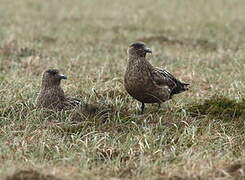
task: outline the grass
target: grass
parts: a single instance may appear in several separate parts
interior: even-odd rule
[[[192,116],[196,117],[202,115],[208,115],[212,117],[226,119],[236,119],[242,117],[244,118],[245,112],[245,101],[243,98],[240,102],[236,102],[236,100],[230,99],[226,97],[218,96],[214,96],[209,99],[206,99],[204,103],[202,104],[199,103],[195,104],[191,104],[189,108],[187,108],[187,112],[188,110]]]
[[[0,180],[15,174],[15,179],[22,172],[30,172],[41,177],[68,179],[167,179],[172,180],[193,179],[243,179],[245,175],[245,157],[244,98],[245,90],[244,61],[245,33],[243,0],[219,0],[206,2],[202,0],[179,1],[145,0],[138,1],[82,0],[75,0],[71,2],[63,0],[39,1],[26,0],[10,2],[3,0],[0,7],[1,16],[0,21],[0,129]],[[173,100],[166,102],[160,110],[154,105],[147,105],[145,115],[139,115],[139,105],[125,91],[123,85],[123,76],[126,64],[126,50],[129,44],[137,40],[145,41],[152,49],[151,62],[156,66],[165,67],[178,77],[192,85],[188,92],[175,96]],[[72,112],[51,113],[35,109],[35,100],[40,87],[41,73],[49,67],[56,67],[69,77],[62,85],[66,93],[90,102],[96,101],[115,106],[116,112],[105,122],[93,118],[77,123],[71,122]],[[227,101],[229,106],[228,115],[221,116]],[[238,104],[240,115],[229,115]],[[210,113],[210,107],[218,107],[217,111]],[[215,99],[215,95],[223,98]],[[193,116],[192,112],[198,112]]]

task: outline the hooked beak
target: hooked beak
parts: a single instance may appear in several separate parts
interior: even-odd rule
[[[152,50],[149,48],[144,48],[145,52],[148,53],[152,53]]]
[[[65,75],[61,74],[59,74],[59,78],[62,79],[67,79],[67,77]]]

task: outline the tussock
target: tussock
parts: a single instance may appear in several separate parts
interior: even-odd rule
[[[203,102],[191,104],[187,108],[187,112],[189,112],[191,116],[197,117],[200,116],[205,115],[217,118],[228,119],[232,119],[236,118],[245,117],[245,101],[244,97],[241,101],[237,101],[224,96],[215,95],[203,101]]]

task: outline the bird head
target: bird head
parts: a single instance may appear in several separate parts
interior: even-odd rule
[[[46,70],[43,74],[42,81],[42,87],[49,87],[58,86],[60,85],[60,81],[63,79],[67,79],[68,78],[64,75],[59,73],[59,70],[55,69],[50,69]]]
[[[129,46],[128,51],[127,50],[129,56],[132,55],[134,56],[145,57],[147,53],[152,53],[151,49],[146,47],[144,43],[142,42],[136,42],[134,43],[133,43]]]

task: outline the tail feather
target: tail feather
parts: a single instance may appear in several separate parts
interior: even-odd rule
[[[177,94],[188,90],[190,88],[187,86],[191,85],[187,83],[183,83],[179,81],[180,82],[176,83],[176,87],[174,88],[173,89],[171,93],[171,95]]]

